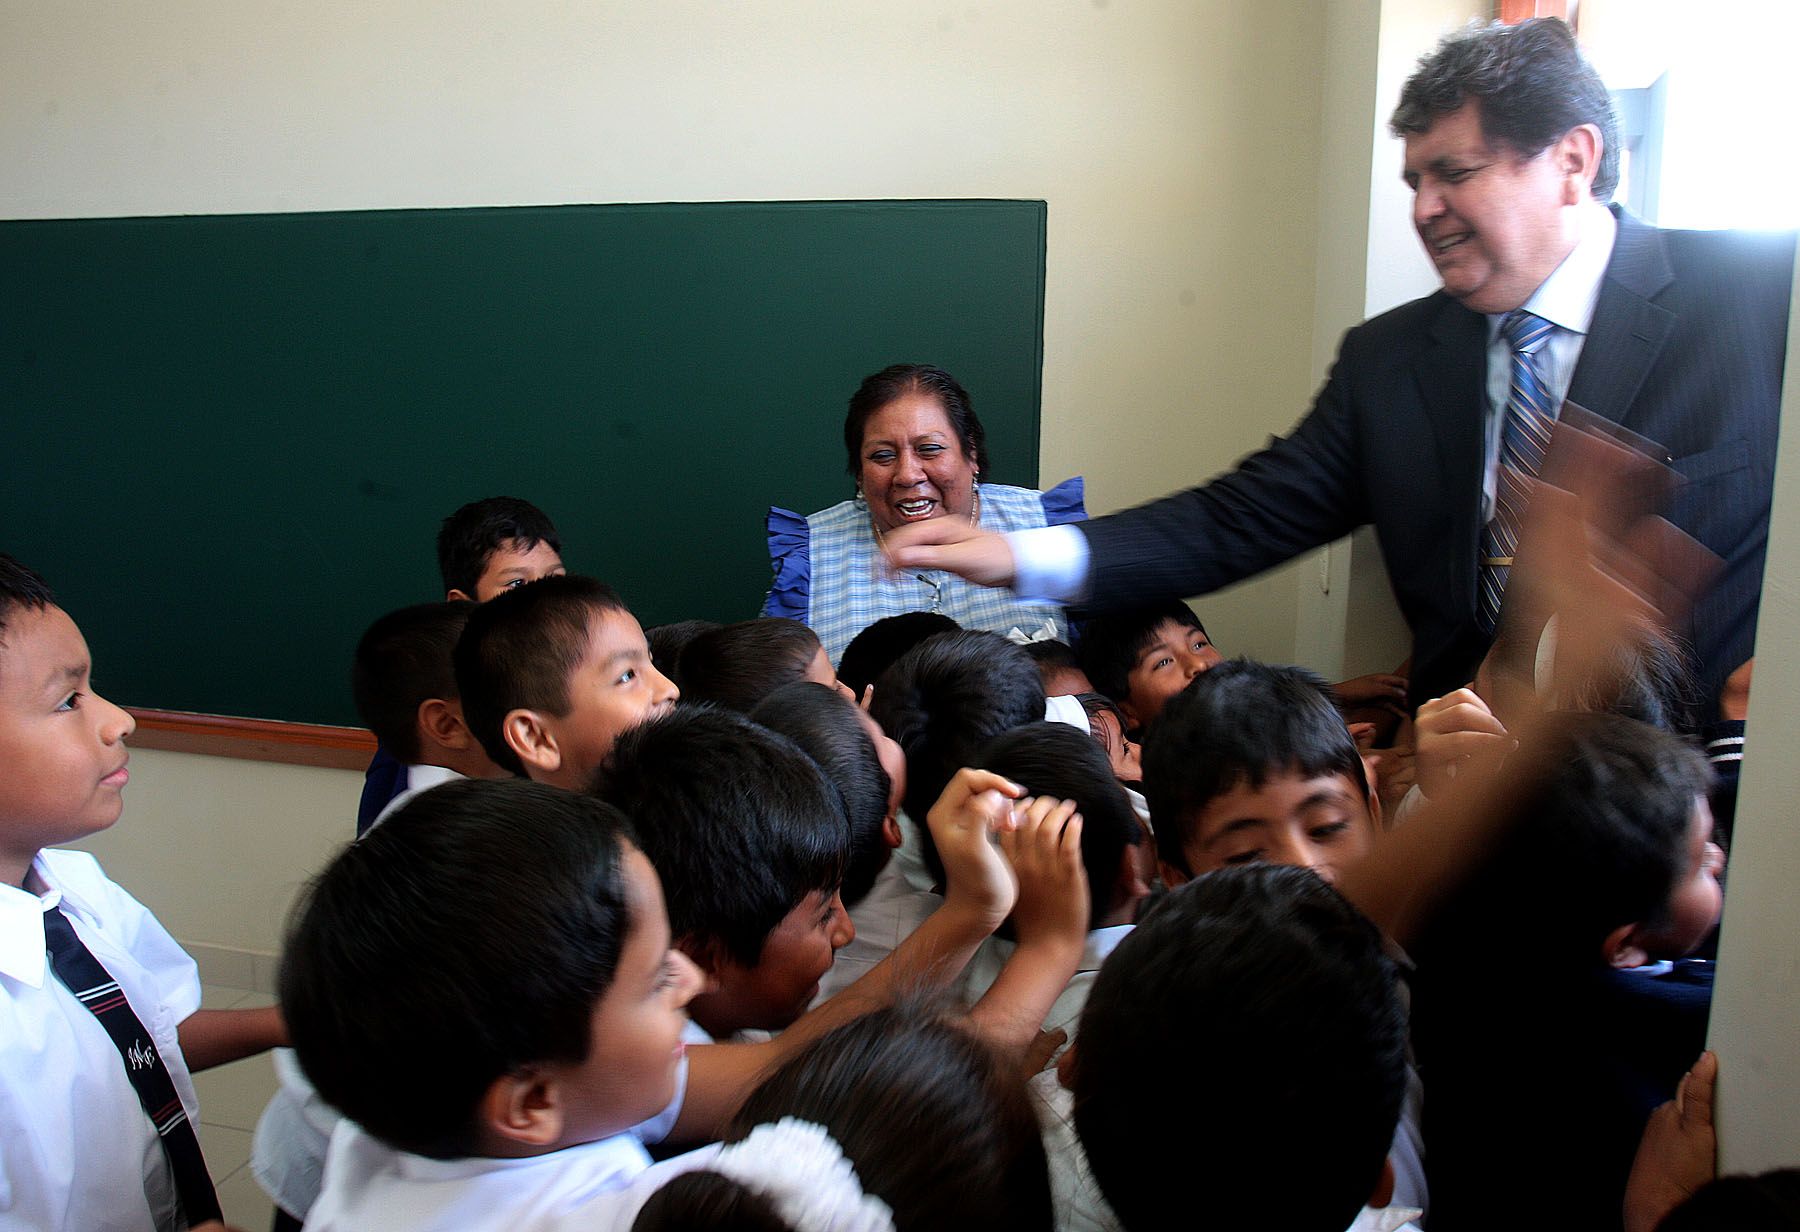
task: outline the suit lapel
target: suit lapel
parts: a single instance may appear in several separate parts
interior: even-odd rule
[[[1485,444],[1486,319],[1445,296],[1431,328],[1431,343],[1419,356],[1417,374],[1419,394],[1435,440],[1445,491],[1453,494],[1453,517],[1446,530],[1453,545],[1451,582],[1460,605],[1474,613],[1475,565],[1479,542]]]
[[[1646,376],[1657,359],[1674,323],[1674,314],[1652,302],[1674,279],[1661,240],[1656,230],[1617,210],[1618,229],[1614,250],[1603,279],[1592,322],[1567,397],[1608,420],[1629,426],[1627,417]]]

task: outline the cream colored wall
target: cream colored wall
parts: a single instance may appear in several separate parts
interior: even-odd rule
[[[1016,0],[923,5],[911,0],[608,3],[337,0],[282,6],[201,0],[148,5],[0,0],[0,218],[667,200],[932,197],[1038,197],[1049,201],[1042,475],[1087,474],[1091,508],[1101,512],[1204,479],[1299,418],[1316,384],[1311,339],[1324,50],[1323,0],[1259,6],[1220,0],[1058,3]],[[349,790],[335,778],[293,789],[282,769],[143,755],[124,829],[100,842],[185,940],[235,937],[252,950],[274,948],[281,904],[349,820]],[[1206,601],[1207,622],[1230,649],[1286,660],[1293,654],[1293,585],[1260,582]],[[226,860],[237,890],[214,896],[163,854]],[[265,850],[221,847],[226,801],[243,803],[235,823],[275,836]]]

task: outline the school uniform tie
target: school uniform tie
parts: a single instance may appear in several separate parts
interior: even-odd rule
[[[1555,328],[1553,324],[1521,309],[1506,316],[1500,330],[1511,351],[1511,380],[1495,480],[1494,511],[1482,533],[1478,594],[1478,617],[1483,631],[1491,634],[1495,628],[1524,517],[1530,481],[1539,474],[1556,420],[1538,355]]]
[[[130,1081],[159,1138],[171,1168],[184,1215],[190,1225],[223,1217],[196,1133],[149,1031],[141,1023],[119,985],[85,946],[59,907],[43,913],[47,951],[54,974],[99,1021],[117,1048]]]

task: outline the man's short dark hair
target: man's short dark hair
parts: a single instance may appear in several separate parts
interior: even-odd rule
[[[525,781],[453,782],[417,796],[339,855],[309,888],[288,934],[281,963],[279,1000],[303,1071],[327,1102],[392,1147],[439,1159],[459,1158],[477,1152],[480,1100],[496,1079],[537,1063],[580,1063],[589,1053],[593,1009],[613,978],[626,936],[646,923],[629,915],[622,861],[630,827],[617,810],[592,799]]]
[[[838,793],[849,827],[849,849],[840,896],[847,907],[863,900],[892,854],[883,833],[892,782],[853,704],[839,692],[816,682],[801,680],[776,689],[750,712],[750,719],[791,740],[817,764]]]
[[[1143,791],[1150,809],[1160,858],[1168,864],[1191,875],[1184,848],[1200,811],[1213,799],[1241,784],[1258,789],[1272,776],[1292,772],[1308,779],[1328,774],[1344,774],[1358,792],[1366,791],[1365,770],[1356,746],[1324,680],[1308,670],[1239,659],[1219,664],[1196,678],[1166,705],[1143,752]]]
[[[1121,904],[1116,901],[1122,860],[1127,849],[1143,842],[1143,831],[1123,787],[1113,773],[1109,758],[1091,736],[1065,723],[1042,721],[1015,728],[994,739],[978,755],[975,765],[1005,776],[1025,788],[1028,794],[1075,801],[1083,820],[1081,850],[1090,890],[1090,929]]]
[[[1414,74],[1406,83],[1389,126],[1395,137],[1421,134],[1471,102],[1477,105],[1483,137],[1525,158],[1535,157],[1577,126],[1591,123],[1599,130],[1603,147],[1591,194],[1599,201],[1610,200],[1619,180],[1619,131],[1610,95],[1600,77],[1581,52],[1569,27],[1562,20],[1545,16],[1510,25],[1495,23],[1446,36],[1434,51],[1422,57]]]
[[[402,763],[417,763],[421,758],[417,721],[419,706],[429,699],[455,700],[460,696],[454,677],[453,652],[475,604],[467,601],[449,601],[408,606],[375,620],[358,643],[351,673],[352,696],[359,716],[385,749]]]
[[[494,552],[517,543],[527,552],[542,541],[560,554],[562,542],[550,518],[529,502],[514,497],[496,496],[467,503],[443,520],[437,539],[438,562],[446,593],[456,589],[473,598],[479,580]]]
[[[41,576],[9,555],[0,552],[0,647],[4,647],[7,621],[15,609],[40,611],[56,603],[53,592]]]
[[[812,659],[819,653],[821,643],[815,633],[802,622],[782,617],[764,617],[723,626],[694,636],[681,654],[680,689],[688,700],[713,702],[746,714],[775,689],[803,678]]]
[[[1119,702],[1125,701],[1129,693],[1129,674],[1164,623],[1171,622],[1205,633],[1204,625],[1185,602],[1176,597],[1088,619],[1081,627],[1077,651],[1079,665],[1095,689]]]
[[[1348,1226],[1376,1188],[1396,1127],[1405,1086],[1406,1017],[1396,989],[1396,975],[1377,930],[1310,869],[1265,864],[1219,869],[1169,892],[1114,952],[1096,977],[1082,1016],[1073,1086],[1075,1124],[1094,1176],[1124,1228],[1166,1228],[1169,1213],[1204,1193],[1209,1224],[1334,1232]]]
[[[492,761],[515,774],[524,774],[523,765],[505,740],[502,730],[505,716],[515,709],[533,709],[561,717],[569,712],[569,679],[589,651],[593,619],[605,611],[629,611],[615,591],[595,579],[574,575],[547,577],[536,583],[504,593],[471,613],[454,652],[455,677],[463,705],[465,721]]]
[[[835,893],[841,884],[849,846],[848,829],[838,795],[815,764],[790,741],[736,713],[710,705],[684,704],[621,735],[590,790],[631,816],[646,854],[662,879],[672,933],[678,942],[717,943],[739,966],[757,965],[769,934],[813,892]]]
[[[961,629],[956,621],[941,613],[919,611],[905,613],[876,620],[856,634],[843,651],[836,669],[839,678],[860,700],[867,686],[873,683],[894,663],[927,638]]]
[[[922,855],[933,876],[943,876],[942,862],[928,834],[927,814],[959,768],[976,765],[977,754],[1000,733],[1044,718],[1046,697],[1035,662],[1018,646],[996,633],[965,630],[934,636],[916,646],[893,665],[877,680],[870,712],[907,755],[907,783],[903,805],[922,838]]]

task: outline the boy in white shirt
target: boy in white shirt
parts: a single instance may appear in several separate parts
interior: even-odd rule
[[[197,1142],[198,1107],[189,1071],[260,1052],[285,1038],[278,1010],[202,1011],[196,967],[148,910],[107,878],[90,854],[45,849],[102,831],[119,819],[128,772],[124,740],[136,726],[128,713],[92,692],[90,655],[81,634],[38,574],[0,553],[0,856],[0,1226],[78,1232],[99,1228],[177,1229],[216,1224],[220,1214]]]

